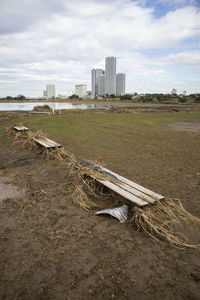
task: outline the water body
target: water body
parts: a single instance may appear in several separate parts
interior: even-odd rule
[[[16,103],[0,103],[0,111],[32,111],[34,107],[40,105],[40,106],[44,105],[48,105],[54,109],[54,110],[57,109],[81,109],[104,110],[110,110],[112,106],[108,105],[90,104],[80,104],[72,103],[52,102],[30,102],[18,103],[14,102]]]

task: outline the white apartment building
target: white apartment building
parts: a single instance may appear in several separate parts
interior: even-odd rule
[[[116,95],[116,58],[114,57],[106,57],[105,64],[105,94],[111,95],[112,94]]]
[[[52,99],[55,98],[55,84],[47,84],[46,87],[46,96],[48,99]]]
[[[85,84],[81,84],[79,85],[75,85],[75,94],[81,98],[87,96],[87,85]]]
[[[116,94],[117,96],[121,96],[125,94],[125,79],[126,75],[123,73],[118,73],[116,76]]]

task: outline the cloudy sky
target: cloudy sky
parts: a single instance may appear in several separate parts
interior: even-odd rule
[[[47,83],[55,83],[57,93],[62,93],[66,90],[73,90],[75,84],[86,83],[90,91],[91,68],[104,68],[105,56],[117,56],[117,72],[125,72],[127,77],[126,86],[126,92],[159,92],[168,93],[175,87],[180,94],[184,89],[189,93],[200,92],[200,0],[72,0],[0,0],[0,96],[15,95],[20,93],[27,96],[41,96]]]

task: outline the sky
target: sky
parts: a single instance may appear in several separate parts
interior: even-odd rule
[[[74,90],[75,84],[87,84],[87,88],[91,91],[91,68],[105,68],[105,57],[114,55],[117,59],[117,72],[126,73],[126,92],[149,93],[170,93],[173,87],[181,94],[185,89],[189,93],[200,93],[200,0],[51,0],[0,0],[0,97],[22,94],[31,97],[41,97],[47,84],[51,83],[55,84],[57,94],[61,94],[68,90]]]

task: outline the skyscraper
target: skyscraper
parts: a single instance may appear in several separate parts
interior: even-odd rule
[[[100,96],[104,96],[105,94],[105,74],[103,75],[101,75],[99,79],[100,86],[99,90],[99,94]]]
[[[92,69],[91,74],[91,92],[93,97],[97,96],[94,94],[96,94],[95,91],[96,77],[96,70],[94,69]]]
[[[49,99],[55,98],[55,84],[47,84],[46,87],[46,97]]]
[[[116,76],[116,58],[114,57],[107,57],[105,60],[105,71],[101,69],[92,69],[91,74],[91,89],[92,95],[93,97],[98,96],[107,96],[114,95],[121,96],[125,94],[125,83],[126,75],[123,73],[118,73]]]
[[[121,96],[125,94],[125,74],[123,73],[118,73],[116,76],[116,94],[117,96]]]
[[[111,95],[112,94],[116,95],[116,58],[114,57],[107,57],[105,63],[105,94]]]
[[[100,89],[101,91],[100,82],[100,77],[104,74],[104,70],[100,69],[92,69],[91,74],[91,84],[92,96],[94,97],[100,95]]]

